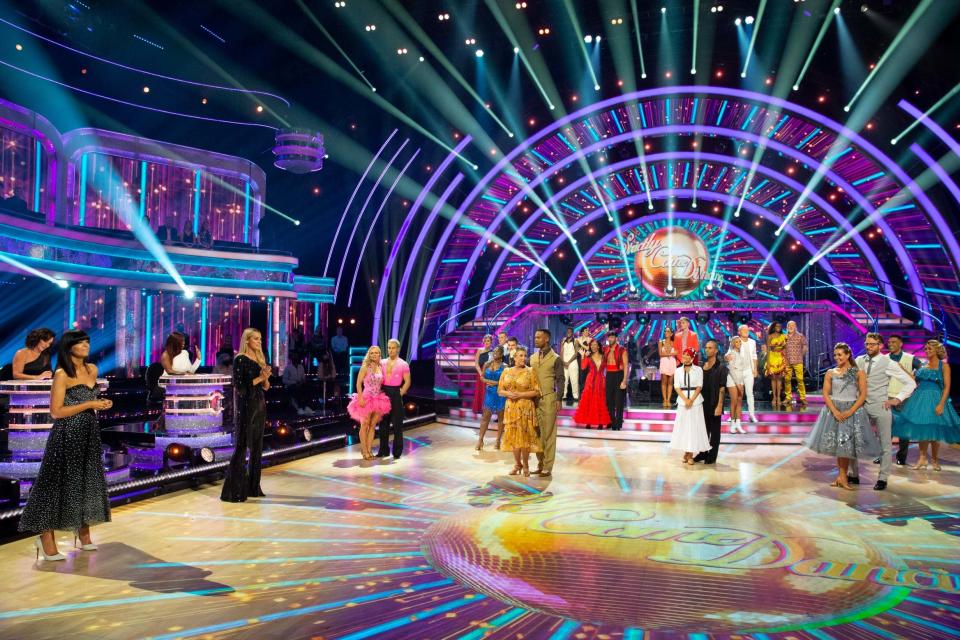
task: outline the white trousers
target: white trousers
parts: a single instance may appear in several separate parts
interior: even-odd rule
[[[743,380],[744,392],[747,402],[749,413],[753,414],[755,411],[754,386],[754,381],[755,379],[751,370],[743,371]]]
[[[575,360],[565,367],[564,372],[564,386],[561,398],[561,400],[566,397],[568,385],[572,388],[573,399],[578,400],[580,396],[579,381],[580,368],[577,360]]]

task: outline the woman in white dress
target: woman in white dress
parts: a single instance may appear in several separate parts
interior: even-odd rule
[[[675,422],[670,442],[668,448],[684,451],[683,463],[693,465],[695,454],[711,449],[702,408],[703,400],[701,393],[703,381],[703,370],[692,363],[695,353],[693,349],[685,349],[680,360],[683,366],[676,371],[674,384],[678,398]]]
[[[731,340],[728,351],[725,355],[728,371],[728,377],[726,383],[731,402],[730,419],[730,433],[747,433],[741,424],[742,402],[744,394],[744,373],[748,371],[752,365],[748,358],[742,351],[742,339],[736,334]]]

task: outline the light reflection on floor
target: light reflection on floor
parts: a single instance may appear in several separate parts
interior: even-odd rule
[[[475,430],[430,425],[410,432],[403,459],[362,463],[356,450],[338,450],[266,470],[263,486],[269,497],[237,505],[220,503],[216,486],[164,496],[114,510],[114,522],[94,529],[100,552],[73,551],[65,563],[35,565],[29,540],[0,546],[8,587],[0,604],[0,638],[474,638],[705,638],[839,638],[957,637],[960,631],[960,479],[957,450],[945,450],[943,472],[896,469],[886,493],[871,490],[877,467],[868,463],[858,492],[830,488],[833,462],[794,446],[723,445],[717,466],[681,466],[678,455],[655,443],[562,439],[553,479],[510,477],[511,454],[474,450]]]

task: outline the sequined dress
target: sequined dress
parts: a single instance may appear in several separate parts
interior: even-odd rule
[[[97,418],[94,410],[87,410],[72,416],[55,420],[50,432],[38,476],[33,486],[19,523],[19,530],[38,532],[49,530],[72,531],[87,525],[110,521],[111,517],[104,470],[101,436]],[[75,384],[65,390],[63,406],[70,407],[97,399],[98,390],[83,384]]]
[[[537,429],[536,406],[534,399],[524,398],[514,400],[507,398],[502,419],[504,430],[501,446],[502,450],[526,449],[533,452],[541,451]],[[515,366],[505,370],[500,379],[499,388],[504,391],[515,392],[540,391],[538,379],[532,368]]]
[[[810,449],[821,454],[838,457],[872,459],[882,454],[882,448],[878,435],[871,426],[866,409],[861,406],[852,416],[842,423],[838,422],[827,406],[822,409],[815,424],[804,443]],[[856,369],[850,368],[842,375],[837,375],[833,369],[831,373],[831,399],[836,408],[841,412],[849,410],[856,402],[859,393]]]

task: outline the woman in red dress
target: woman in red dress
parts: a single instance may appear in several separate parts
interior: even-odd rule
[[[581,392],[580,401],[574,416],[575,423],[585,425],[589,428],[595,424],[601,429],[612,422],[606,405],[605,374],[603,367],[603,356],[601,352],[599,343],[595,340],[591,340],[589,346],[589,356],[582,359],[581,368],[588,371],[584,386]]]

